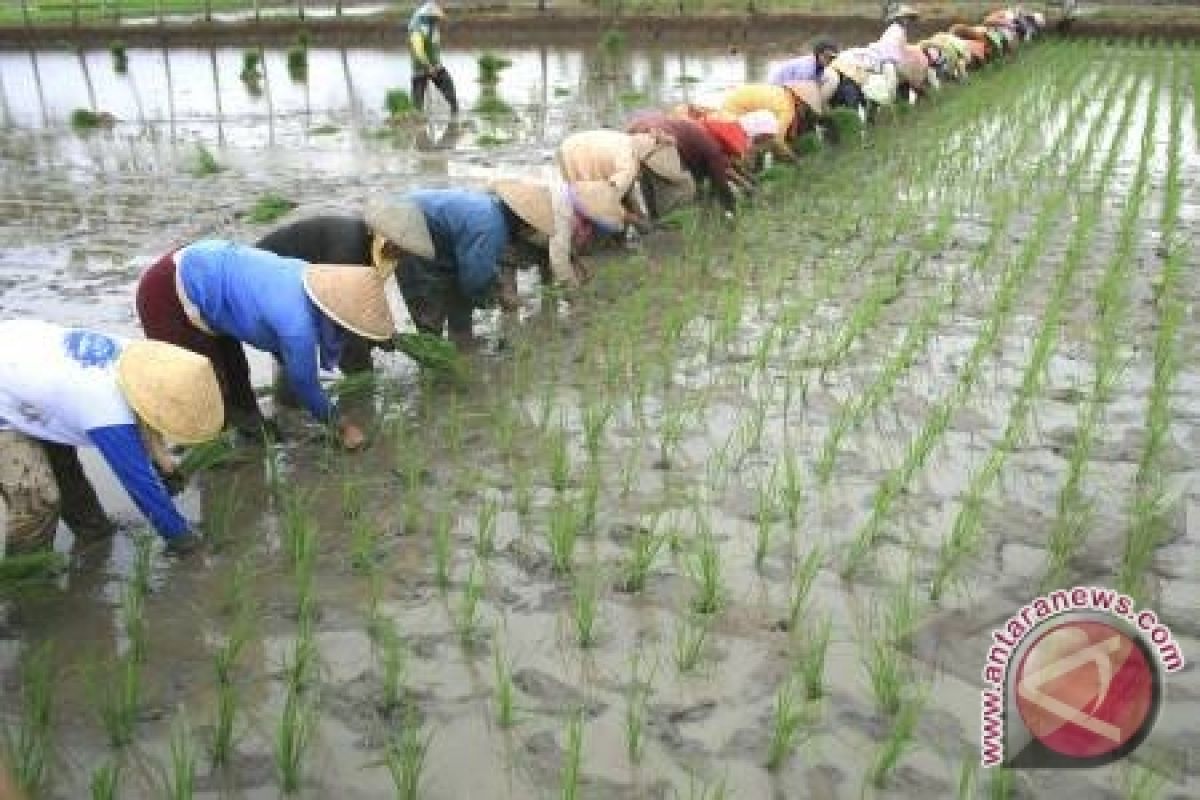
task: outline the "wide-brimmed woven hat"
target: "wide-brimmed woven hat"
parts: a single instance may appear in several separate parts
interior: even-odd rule
[[[505,178],[493,181],[489,187],[512,212],[523,221],[547,237],[554,235],[554,221],[553,202],[549,187],[543,183],[521,179]]]
[[[140,340],[126,344],[116,364],[116,380],[128,404],[147,425],[167,439],[178,444],[196,444],[210,440],[220,433],[224,425],[224,407],[221,391],[210,360],[189,350],[161,341]]]
[[[920,16],[919,12],[911,6],[906,4],[900,4],[888,15],[887,19],[889,22],[899,19],[918,19]]]
[[[392,194],[377,194],[367,199],[364,210],[364,221],[373,232],[386,238],[402,250],[422,258],[431,259],[435,258],[435,249],[424,214],[416,203],[402,195]]]
[[[691,175],[683,165],[678,150],[674,145],[663,142],[646,157],[643,162],[647,169],[663,180],[674,183],[683,183],[691,180]]]
[[[632,142],[635,155],[639,162],[643,162],[660,146],[659,137],[652,133],[644,132],[628,134]]]
[[[344,328],[362,337],[379,341],[388,340],[396,333],[395,324],[387,300],[385,288],[386,279],[374,270],[357,265],[327,264],[314,264],[305,269],[303,282],[307,295],[320,310]]]
[[[819,115],[824,113],[825,101],[821,84],[815,81],[802,80],[784,84],[792,93],[815,113]]]
[[[570,194],[573,205],[578,212],[605,232],[618,232],[623,228],[625,213],[616,189],[610,183],[602,181],[582,181],[570,184]]]

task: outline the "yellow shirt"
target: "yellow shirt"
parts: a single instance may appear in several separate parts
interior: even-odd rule
[[[794,120],[796,111],[793,96],[785,87],[762,83],[750,83],[735,87],[727,92],[723,99],[722,110],[738,116],[754,111],[765,110],[771,112],[779,122],[779,132],[775,138],[781,142],[785,142]]]

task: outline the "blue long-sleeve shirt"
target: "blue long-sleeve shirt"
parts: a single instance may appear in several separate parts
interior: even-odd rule
[[[186,534],[190,527],[188,521],[178,512],[169,493],[155,469],[136,425],[114,425],[88,430],[87,435],[117,477],[136,506],[149,520],[159,534],[168,539]]]
[[[320,368],[335,369],[345,337],[341,327],[331,320],[309,299],[303,284],[303,272],[308,263],[225,240],[203,240],[185,247],[180,254],[179,269],[185,292],[210,328],[276,356],[281,360],[290,384],[310,413],[321,422],[329,422],[337,410],[320,384]]]
[[[458,189],[415,190],[407,195],[423,210],[434,247],[436,261],[455,272],[461,292],[479,307],[486,304],[499,273],[499,260],[509,241],[509,233],[501,201],[490,193]]]

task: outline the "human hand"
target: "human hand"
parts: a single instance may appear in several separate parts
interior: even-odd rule
[[[170,496],[174,497],[181,493],[186,486],[186,476],[178,469],[167,471],[155,463],[155,471],[167,490]]]
[[[358,426],[351,422],[343,420],[338,424],[338,435],[341,446],[347,450],[357,450],[363,447],[366,442],[366,436],[362,430]]]
[[[187,556],[197,551],[203,543],[202,537],[197,533],[193,531],[189,531],[183,534],[165,539],[165,550],[169,555],[178,556]]]

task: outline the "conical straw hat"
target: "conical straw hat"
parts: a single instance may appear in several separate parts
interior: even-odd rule
[[[372,231],[386,238],[402,250],[425,259],[434,259],[435,249],[424,214],[417,204],[401,195],[389,194],[378,194],[369,198],[364,208],[364,221]]]
[[[643,160],[646,168],[665,181],[672,183],[685,183],[691,179],[691,175],[683,165],[677,148],[672,144],[662,143]]]
[[[607,232],[618,232],[623,228],[625,214],[616,190],[610,183],[602,181],[583,181],[569,185],[573,204],[580,213],[598,227]]]
[[[786,87],[811,110],[818,115],[823,114],[825,105],[822,90],[822,86],[815,81],[802,80],[787,83]]]
[[[169,440],[181,444],[196,444],[210,440],[219,434],[224,424],[224,407],[221,391],[211,363],[208,358],[163,341],[139,340],[126,344],[116,364],[117,383],[129,405],[146,424]]]
[[[365,338],[382,341],[389,339],[395,334],[395,325],[387,300],[385,289],[386,279],[373,270],[356,265],[324,264],[313,264],[306,269],[304,275],[304,287],[310,299],[325,314],[347,330]]]
[[[554,219],[552,199],[549,188],[544,184],[528,180],[504,178],[493,181],[489,187],[515,215],[547,237],[554,235]]]
[[[887,20],[890,21],[906,18],[913,19],[918,19],[920,16],[919,12],[911,6],[906,4],[901,4],[893,11],[888,15]]]

